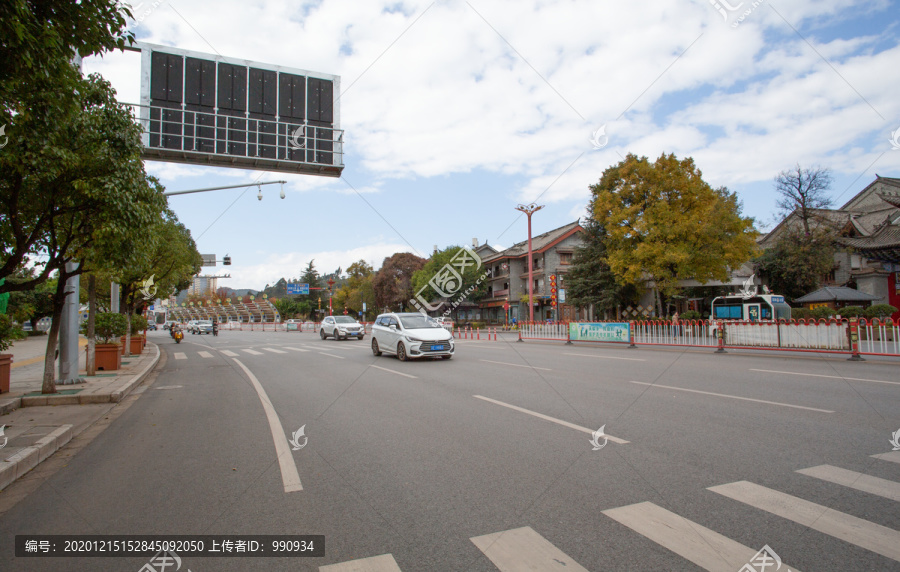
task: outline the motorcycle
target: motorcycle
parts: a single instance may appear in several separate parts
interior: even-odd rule
[[[181,340],[182,340],[184,335],[183,332],[179,331],[175,331],[172,335],[176,342],[176,344],[179,344]]]

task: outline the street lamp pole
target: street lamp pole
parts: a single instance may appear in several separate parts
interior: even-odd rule
[[[331,278],[329,278],[327,282],[329,286],[329,316],[333,315],[332,305],[333,291],[333,286],[336,282]]]
[[[543,204],[539,206],[534,203],[527,205],[519,204],[516,209],[526,214],[528,221],[528,294],[529,316],[529,321],[533,323],[534,319],[533,288],[533,265],[532,242],[532,231],[531,218],[533,213],[543,208]]]

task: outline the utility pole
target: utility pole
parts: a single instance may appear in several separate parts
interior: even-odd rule
[[[528,292],[529,317],[529,321],[533,323],[534,319],[533,284],[533,264],[532,241],[532,229],[531,218],[533,213],[545,207],[532,203],[528,205],[518,205],[516,209],[526,214],[528,221]]]

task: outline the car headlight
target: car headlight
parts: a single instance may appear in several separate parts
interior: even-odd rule
[[[413,343],[422,343],[425,341],[423,340],[417,339],[409,336],[405,336],[405,339],[410,342]]]

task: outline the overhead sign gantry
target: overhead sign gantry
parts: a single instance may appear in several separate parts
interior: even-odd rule
[[[140,42],[132,46],[142,52],[140,117],[144,130],[144,159],[183,163],[338,177],[343,169],[343,132],[340,128],[339,102],[334,96],[340,93],[340,76],[260,63]]]

